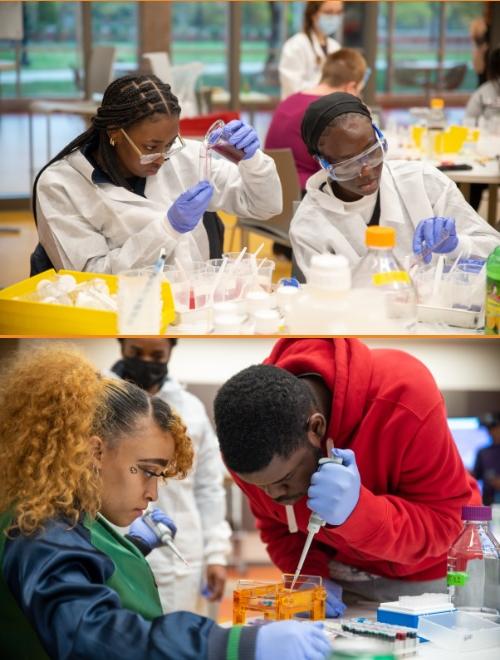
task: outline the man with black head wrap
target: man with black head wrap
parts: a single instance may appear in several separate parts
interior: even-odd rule
[[[353,268],[366,252],[364,239],[366,226],[376,224],[393,227],[397,236],[396,256],[401,258],[413,251],[417,253],[428,248],[435,252],[486,257],[500,241],[500,234],[491,227],[468,205],[454,182],[427,162],[386,160],[387,143],[380,129],[374,125],[369,110],[358,97],[342,92],[337,92],[320,98],[308,107],[302,122],[302,137],[310,153],[318,160],[322,169],[307,180],[306,194],[291,223],[290,238],[298,266],[306,275],[312,255],[329,252],[346,256]]]

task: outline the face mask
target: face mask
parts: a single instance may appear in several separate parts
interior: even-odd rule
[[[132,382],[144,390],[148,390],[155,386],[162,386],[167,377],[168,371],[168,363],[149,362],[133,357],[125,357],[122,361],[122,367],[120,376],[124,379]]]
[[[320,14],[318,22],[318,28],[326,35],[331,35],[336,33],[340,28],[342,24],[342,15],[338,14]]]

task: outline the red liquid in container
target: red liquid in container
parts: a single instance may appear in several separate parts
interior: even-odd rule
[[[209,146],[209,149],[219,154],[226,159],[236,164],[240,162],[243,158],[245,154],[243,150],[239,149],[228,143],[218,143],[212,146]]]

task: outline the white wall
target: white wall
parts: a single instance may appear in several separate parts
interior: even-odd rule
[[[446,337],[437,339],[373,339],[363,340],[371,347],[395,348],[407,351],[423,361],[433,374],[440,388],[448,390],[500,390],[500,341],[479,338],[455,339]],[[174,351],[170,366],[171,373],[184,383],[203,384],[221,384],[236,372],[247,366],[261,362],[269,353],[274,343],[272,339],[250,338],[182,338]],[[119,356],[119,345],[116,339],[73,339],[71,343],[80,347],[99,368],[109,367]],[[20,345],[25,347],[41,341],[59,341],[58,340],[20,340]]]

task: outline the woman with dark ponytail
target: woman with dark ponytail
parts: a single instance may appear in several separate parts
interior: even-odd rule
[[[166,249],[167,261],[172,261],[181,236],[187,234],[191,255],[205,260],[221,249],[220,240],[214,234],[215,227],[200,221],[206,211],[223,210],[232,214],[265,220],[281,211],[282,199],[280,183],[273,160],[262,153],[257,135],[251,126],[236,119],[224,128],[226,138],[246,155],[238,165],[222,159],[213,161],[211,181],[198,181],[201,142],[182,139],[179,133],[180,106],[170,87],[154,75],[128,75],[114,81],[108,86],[90,128],[70,143],[44,167],[35,180],[33,202],[40,242],[54,267],[93,272],[114,273],[127,269],[152,265],[157,258],[161,247]]]

